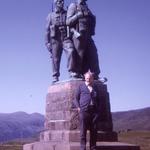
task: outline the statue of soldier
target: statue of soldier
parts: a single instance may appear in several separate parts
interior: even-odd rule
[[[67,63],[67,67],[70,74],[72,74],[74,73],[74,77],[76,75],[74,72],[74,65],[73,57],[74,47],[72,42],[67,36],[66,16],[67,14],[66,10],[64,10],[64,0],[54,0],[55,8],[55,10],[49,14],[47,18],[46,33],[45,43],[51,55],[52,60],[53,80],[52,82],[54,83],[58,81],[59,81],[60,71],[60,63],[63,49],[66,52],[68,61]]]
[[[78,72],[83,75],[86,72],[90,70],[93,74],[94,72],[94,77],[95,79],[99,79],[99,75],[100,71],[98,58],[97,49],[93,40],[92,37],[95,33],[96,18],[95,17],[89,9],[86,3],[87,0],[79,0],[75,3],[71,3],[69,7],[68,7],[66,23],[68,27],[69,25],[70,31],[74,45],[75,48],[77,53],[78,67]]]

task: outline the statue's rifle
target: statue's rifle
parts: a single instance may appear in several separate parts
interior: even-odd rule
[[[51,59],[52,57],[52,48],[51,39],[50,42],[50,48],[49,49]],[[54,10],[53,6],[53,2],[52,0],[51,7],[51,12],[52,14]],[[50,32],[51,32],[51,31],[50,30]]]

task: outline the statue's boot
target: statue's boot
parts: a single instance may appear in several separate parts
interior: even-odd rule
[[[70,72],[70,78],[82,78],[82,75],[78,73],[74,72]]]
[[[59,78],[55,76],[54,78],[53,76],[52,84],[53,84],[59,81]]]

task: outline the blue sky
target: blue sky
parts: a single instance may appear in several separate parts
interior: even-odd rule
[[[101,71],[101,76],[109,78],[107,83],[110,96],[111,107],[112,111],[121,111],[146,107],[150,107],[150,66],[149,68],[150,60],[150,1],[148,0],[88,0],[89,7],[91,8],[97,19],[96,30],[96,34],[94,37],[95,42],[98,49]],[[29,113],[36,112],[45,113],[45,100],[48,87],[51,82],[51,65],[48,52],[44,45],[45,21],[47,15],[51,9],[51,0],[0,0],[0,92],[0,112],[8,113],[18,111],[25,111]],[[63,55],[61,66],[61,80],[68,79],[68,75],[66,67],[66,56]],[[70,0],[66,0],[66,5],[73,1]]]

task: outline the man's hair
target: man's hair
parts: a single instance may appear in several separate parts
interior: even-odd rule
[[[84,76],[84,78],[87,74],[94,78],[94,73],[93,73],[90,71],[89,71],[85,73]]]

